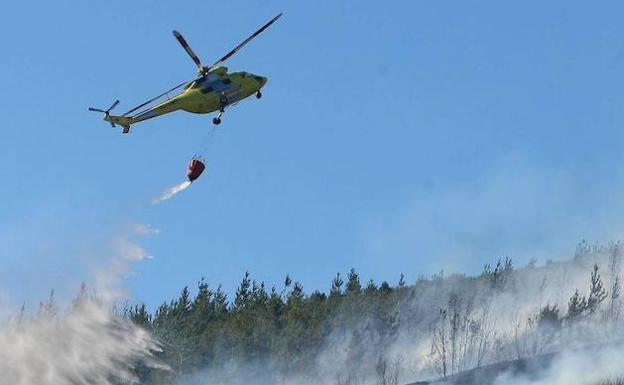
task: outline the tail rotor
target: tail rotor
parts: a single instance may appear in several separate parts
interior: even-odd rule
[[[88,110],[90,111],[103,113],[105,114],[105,118],[109,116],[110,116],[110,112],[121,102],[119,100],[115,100],[115,101],[107,110],[103,110],[98,108],[89,107]],[[111,126],[115,128],[115,124],[111,121],[110,122]]]

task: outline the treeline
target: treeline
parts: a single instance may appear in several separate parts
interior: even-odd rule
[[[169,366],[170,370],[160,370],[142,366],[137,369],[142,384],[170,384],[175,378],[192,375],[199,370],[217,369],[211,375],[226,375],[224,369],[244,366],[250,379],[268,381],[292,375],[314,377],[314,362],[332,331],[352,330],[364,320],[383,337],[381,344],[390,345],[397,332],[397,304],[408,291],[402,276],[395,287],[385,282],[377,285],[372,280],[363,285],[357,272],[352,269],[344,280],[340,274],[335,275],[328,294],[317,291],[306,295],[301,284],[287,276],[281,290],[274,287],[267,289],[264,283],[253,280],[249,273],[245,274],[237,290],[234,299],[230,301],[220,287],[213,290],[203,278],[197,285],[197,294],[193,297],[188,287],[183,288],[178,299],[161,304],[153,315],[141,304],[125,310],[126,315],[135,323],[152,332],[162,342],[162,352],[157,354],[159,361]],[[358,366],[361,352],[365,347],[356,345],[365,341],[354,338],[348,348],[351,355],[348,359],[354,367]]]
[[[597,327],[603,335],[606,329],[621,330],[620,265],[622,248],[619,243],[600,248],[581,243],[573,260],[547,264],[538,268],[534,261],[522,269],[515,269],[511,259],[499,260],[494,266],[486,265],[478,276],[436,274],[407,286],[402,274],[397,284],[362,282],[354,268],[346,276],[336,275],[327,293],[316,291],[306,294],[301,284],[287,276],[279,289],[254,280],[246,272],[233,298],[229,299],[220,287],[213,288],[203,279],[198,283],[195,296],[186,286],[177,299],[164,303],[152,314],[142,304],[125,309],[125,314],[136,324],[148,330],[161,342],[162,350],[156,354],[157,361],[169,366],[168,370],[139,365],[136,370],[142,384],[159,385],[198,375],[209,376],[214,383],[282,383],[288,378],[308,379],[311,384],[320,380],[341,385],[368,383],[395,385],[404,380],[451,376],[465,370],[505,360],[525,358],[555,351],[580,338],[594,338]]]

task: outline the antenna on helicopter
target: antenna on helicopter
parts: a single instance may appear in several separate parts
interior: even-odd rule
[[[100,112],[105,114],[105,116],[109,116],[110,115],[110,111],[114,109],[120,102],[119,100],[115,100],[115,102],[106,110],[90,107],[88,109],[89,111]],[[110,122],[112,127],[115,127],[115,125],[112,121]]]

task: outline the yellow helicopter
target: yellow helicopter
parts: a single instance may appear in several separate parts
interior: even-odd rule
[[[212,120],[215,125],[219,125],[226,108],[235,104],[241,100],[255,94],[259,100],[262,96],[261,89],[267,82],[267,78],[246,72],[238,72],[229,74],[227,68],[221,65],[244,46],[274,23],[283,14],[280,13],[220,59],[210,66],[204,66],[183,37],[178,31],[172,31],[175,37],[198,67],[198,75],[193,79],[179,84],[119,116],[109,114],[119,103],[118,99],[106,110],[90,107],[89,111],[105,113],[104,120],[110,122],[112,128],[119,124],[123,129],[123,133],[128,133],[133,124],[178,110],[201,114],[218,111],[218,115]],[[169,99],[169,94],[184,86],[183,92]],[[149,105],[165,97],[167,99],[151,107]]]

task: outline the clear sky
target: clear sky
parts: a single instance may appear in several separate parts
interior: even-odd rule
[[[161,232],[140,242],[155,258],[137,266],[127,283],[135,299],[154,305],[205,276],[213,286],[221,282],[230,294],[247,269],[259,280],[280,285],[287,273],[303,283],[305,290],[327,289],[334,274],[355,267],[365,279],[396,281],[402,272],[409,281],[438,270],[475,272],[500,257],[512,256],[519,264],[569,255],[580,240],[603,241],[620,239],[624,228],[623,182],[624,138],[624,31],[622,2],[538,1],[282,1],[62,1],[8,2],[0,15],[1,48],[0,139],[0,285],[13,302],[34,301],[53,287],[62,290],[76,286],[101,254],[102,245],[134,224],[148,224]],[[226,64],[231,71],[244,70],[270,78],[262,100],[250,99],[229,110],[205,153],[208,171],[188,190],[156,207],[149,202],[168,187],[184,180],[186,164],[208,138],[212,116],[178,113],[136,125],[130,136],[113,129],[86,107],[106,107],[119,97],[118,113],[196,74],[194,66],[170,32],[179,29],[202,60],[210,64],[281,10],[285,16]]]

